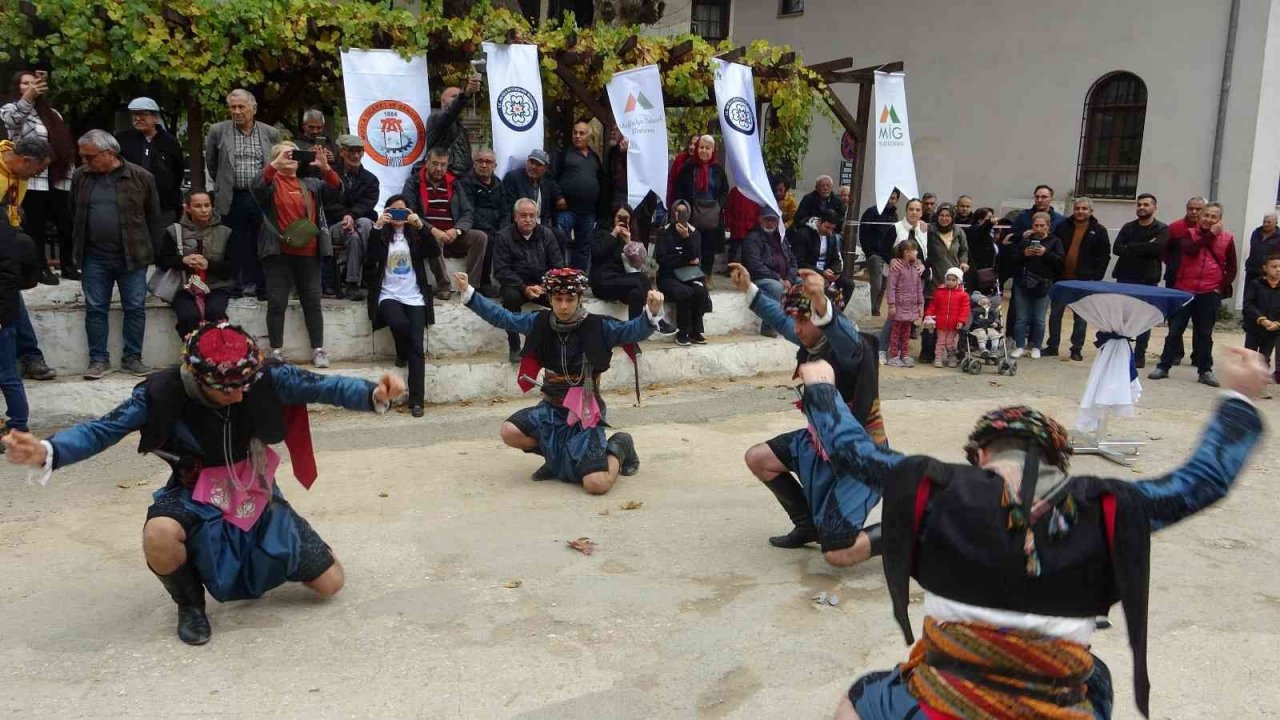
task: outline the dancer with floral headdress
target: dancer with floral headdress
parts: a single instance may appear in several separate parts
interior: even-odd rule
[[[212,632],[205,610],[205,589],[218,601],[255,598],[286,582],[301,582],[325,598],[338,592],[344,584],[343,569],[327,544],[284,498],[274,478],[280,458],[270,446],[283,441],[289,449],[294,476],[308,489],[317,477],[305,404],[320,403],[382,414],[405,389],[402,379],[388,373],[377,383],[335,375],[323,376],[289,365],[267,361],[251,336],[232,324],[202,325],[187,337],[181,365],[152,373],[134,389],[129,399],[101,418],[78,425],[41,440],[28,433],[12,431],[3,441],[9,462],[30,466],[35,480],[44,485],[54,470],[88,459],[137,430],[140,434],[139,452],[155,454],[173,467],[168,484],[154,494],[143,530],[143,550],[148,564],[179,607],[178,638],[196,646],[209,641]]]
[[[605,441],[605,403],[599,392],[600,377],[610,366],[613,349],[621,345],[634,362],[639,342],[653,334],[664,314],[664,294],[650,289],[647,295],[645,313],[626,322],[587,312],[582,303],[588,284],[586,274],[572,268],[556,268],[543,275],[542,286],[551,299],[551,311],[513,313],[475,293],[465,273],[454,274],[464,304],[492,326],[526,336],[516,380],[526,393],[538,383],[538,374],[545,369],[541,383],[542,401],[509,417],[502,425],[501,436],[506,445],[542,456],[545,462],[531,477],[535,481],[554,479],[582,485],[589,494],[606,494],[620,475],[629,476],[639,471],[639,459],[630,433],[616,432]]]

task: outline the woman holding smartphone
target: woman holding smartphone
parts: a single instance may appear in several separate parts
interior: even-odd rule
[[[323,316],[321,310],[321,258],[332,256],[332,247],[321,195],[324,185],[336,190],[342,186],[339,176],[329,165],[326,154],[299,150],[293,142],[284,142],[271,147],[271,159],[261,175],[254,179],[250,189],[264,216],[259,235],[258,249],[267,282],[268,303],[267,324],[272,358],[283,362],[284,317],[293,287],[297,287],[312,350],[313,365],[318,368],[328,368],[330,363],[323,346]],[[298,177],[300,160],[317,169],[320,177]]]
[[[368,241],[364,277],[369,286],[367,300],[369,317],[375,331],[389,326],[396,348],[398,367],[408,366],[408,396],[411,414],[415,418],[423,416],[425,397],[425,329],[434,323],[430,277],[426,270],[426,259],[439,252],[438,246],[423,230],[427,227],[423,220],[409,209],[404,195],[393,195],[387,202]]]
[[[705,274],[701,267],[701,255],[702,245],[699,233],[690,223],[691,208],[688,202],[679,199],[673,205],[671,214],[672,222],[661,232],[655,253],[659,268],[657,281],[659,290],[677,306],[677,323],[676,344],[683,347],[692,344],[705,344],[703,318],[708,298]]]
[[[643,313],[651,283],[644,273],[646,255],[644,247],[638,241],[633,244],[632,221],[633,210],[629,205],[623,204],[614,213],[612,227],[597,227],[591,240],[590,288],[597,299],[628,303],[628,319],[633,319]]]

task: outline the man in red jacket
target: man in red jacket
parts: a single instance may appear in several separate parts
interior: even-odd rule
[[[1195,294],[1194,299],[1169,318],[1168,333],[1158,366],[1148,377],[1154,380],[1167,378],[1169,369],[1184,352],[1182,336],[1189,322],[1193,324],[1192,361],[1196,366],[1200,383],[1215,387],[1220,385],[1212,371],[1213,329],[1222,297],[1230,297],[1237,272],[1235,241],[1232,234],[1221,230],[1222,205],[1210,202],[1200,211],[1197,223],[1177,248],[1177,269],[1173,287]]]

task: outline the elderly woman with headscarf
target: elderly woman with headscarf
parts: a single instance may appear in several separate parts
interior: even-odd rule
[[[715,254],[722,249],[724,242],[723,210],[729,189],[728,179],[724,169],[717,159],[715,139],[709,135],[703,135],[698,140],[696,153],[682,168],[675,187],[676,198],[686,200],[691,208],[689,224],[698,231],[702,246],[700,252],[702,270],[709,276],[714,265]]]

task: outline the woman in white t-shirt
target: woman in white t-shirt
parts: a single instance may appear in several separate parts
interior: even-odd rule
[[[425,259],[439,253],[439,249],[423,230],[426,226],[423,220],[409,209],[403,195],[394,195],[388,200],[369,237],[363,276],[369,287],[368,312],[375,331],[383,327],[389,327],[395,343],[398,367],[408,367],[408,398],[413,417],[423,417],[425,398],[425,328],[434,323],[430,277],[425,268]]]

